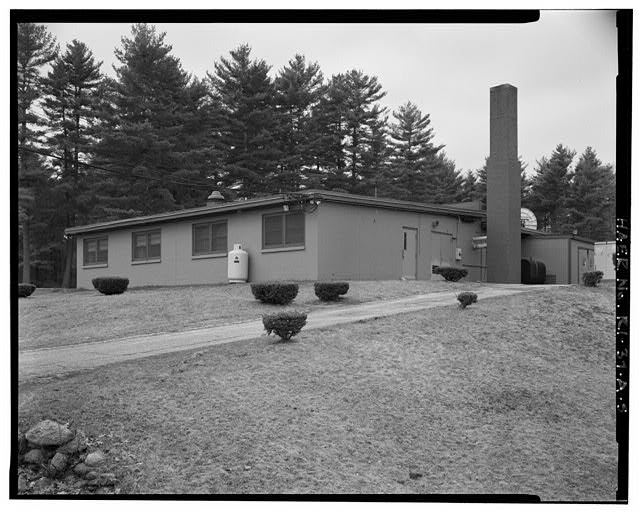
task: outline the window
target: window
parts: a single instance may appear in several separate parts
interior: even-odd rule
[[[263,249],[277,248],[304,245],[304,212],[291,212],[289,213],[268,214],[263,216]]]
[[[102,237],[98,238],[85,238],[83,242],[84,246],[83,253],[83,265],[87,266],[90,265],[107,264],[108,260],[108,241],[107,237]]]
[[[219,221],[206,223],[193,224],[192,240],[193,240],[192,252],[193,256],[221,253],[227,254],[227,220],[223,221]]]
[[[141,232],[134,232],[132,235],[132,261],[159,260],[161,255],[161,246],[160,229]]]

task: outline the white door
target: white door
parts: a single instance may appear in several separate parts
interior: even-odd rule
[[[403,262],[402,273],[402,277],[406,279],[416,279],[417,267],[417,229],[403,227],[402,254]]]

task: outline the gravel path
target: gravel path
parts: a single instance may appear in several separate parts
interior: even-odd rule
[[[32,378],[63,374],[70,372],[85,370],[113,363],[180,351],[257,338],[263,335],[264,331],[261,318],[248,321],[230,324],[216,327],[169,333],[146,335],[59,347],[20,351],[18,355],[19,361],[19,380],[24,381]],[[326,307],[309,313],[305,330],[317,329],[402,313],[412,312],[435,307],[456,304],[455,294],[452,290],[412,296],[397,299],[371,302],[353,306]],[[478,291],[478,300],[503,296],[562,286],[554,285],[544,285],[532,286],[495,284]]]

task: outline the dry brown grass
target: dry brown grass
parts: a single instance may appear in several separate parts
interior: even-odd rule
[[[33,349],[105,340],[129,336],[217,326],[259,318],[265,313],[281,311],[281,306],[263,304],[255,300],[248,284],[234,285],[142,288],[132,289],[121,295],[105,296],[94,290],[75,290],[71,291],[38,289],[31,297],[19,300],[19,349]],[[464,282],[453,284],[442,281],[385,281],[381,282],[351,282],[349,292],[338,304],[350,305],[373,300],[388,299],[450,289],[454,290],[471,286]],[[311,310],[325,306],[314,294],[312,282],[302,282],[292,306]]]
[[[591,289],[575,287],[479,301],[465,310],[452,306],[318,331],[303,331],[290,343],[276,343],[268,337],[211,348],[203,353],[174,354],[103,367],[88,373],[22,384],[19,391],[19,419],[22,429],[45,417],[72,422],[103,443],[123,493],[534,493],[544,500],[615,500],[616,480],[614,356],[614,287]]]

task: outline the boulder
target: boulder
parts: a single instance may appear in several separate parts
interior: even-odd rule
[[[97,477],[96,482],[99,486],[111,486],[115,485],[116,481],[116,479],[115,474],[111,473],[104,473],[102,474],[101,474]]]
[[[24,458],[24,462],[30,464],[39,464],[43,461],[44,457],[42,451],[39,449],[31,449],[25,454]]]
[[[91,481],[92,482],[96,480],[99,476],[98,472],[94,471],[96,470],[92,470],[88,472],[87,472],[84,477],[87,481]],[[91,483],[94,484],[96,483]]]
[[[25,435],[21,432],[18,436],[18,454],[21,455],[25,454],[28,450],[28,444]]]
[[[88,467],[95,467],[100,466],[105,463],[105,456],[102,452],[98,450],[88,454],[87,455],[84,462]]]
[[[80,431],[78,431],[73,439],[65,444],[58,448],[57,452],[63,454],[70,455],[77,454],[87,449],[86,436]]]
[[[28,488],[28,482],[26,478],[22,475],[21,474],[18,478],[17,486],[19,494],[20,493],[26,491]]]
[[[51,420],[44,420],[33,427],[25,434],[26,438],[31,444],[39,446],[60,446],[65,444],[74,438],[73,432],[63,425]]]
[[[73,472],[77,475],[81,477],[85,475],[89,472],[90,469],[83,463],[79,463],[73,468]]]
[[[62,474],[66,470],[68,463],[69,457],[65,454],[57,452],[51,460],[49,468],[51,473],[55,475]]]

